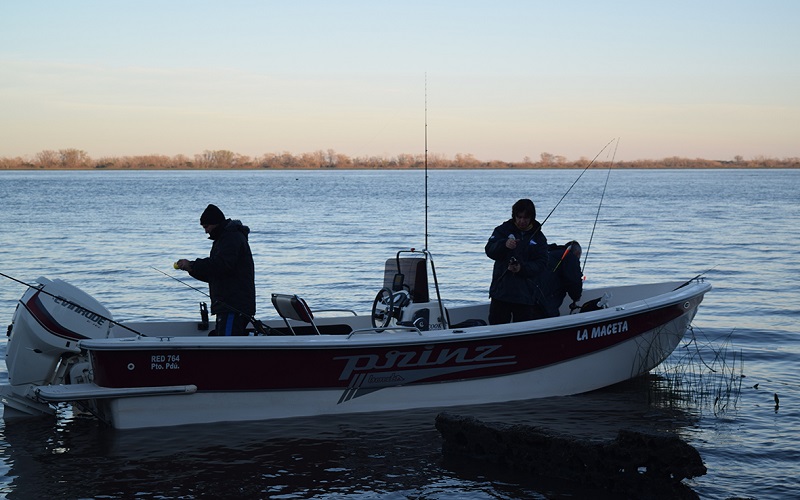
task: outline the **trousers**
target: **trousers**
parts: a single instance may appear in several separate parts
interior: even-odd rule
[[[545,311],[539,304],[533,305],[512,303],[495,299],[492,299],[490,304],[488,321],[490,325],[502,324],[539,319],[546,317]]]
[[[215,329],[210,332],[208,336],[247,336],[248,334],[246,328],[249,321],[249,318],[241,314],[233,312],[222,312],[216,314],[216,322]]]

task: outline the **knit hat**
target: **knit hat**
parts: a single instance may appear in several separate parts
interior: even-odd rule
[[[202,214],[200,218],[200,224],[204,226],[207,225],[219,224],[223,223],[226,219],[222,211],[216,206],[212,204],[209,204]]]

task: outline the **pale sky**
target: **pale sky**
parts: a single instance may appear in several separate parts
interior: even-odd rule
[[[349,156],[420,154],[424,152],[426,99],[428,152],[452,158],[460,152],[484,160],[522,161],[525,156],[538,160],[543,151],[572,160],[594,157],[608,141],[619,138],[617,160],[678,157],[730,160],[735,156],[800,157],[800,0],[483,1],[229,0],[0,0],[0,157],[30,157],[43,150],[82,149],[92,157],[157,154],[193,156],[206,150],[227,150],[250,156],[288,151],[294,154],[331,149]]]

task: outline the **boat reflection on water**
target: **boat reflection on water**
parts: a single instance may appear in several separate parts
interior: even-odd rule
[[[515,496],[580,494],[582,486],[522,477],[489,466],[444,460],[441,451],[442,440],[434,425],[437,409],[286,419],[262,422],[209,424],[121,431],[109,428],[92,418],[76,415],[67,407],[60,407],[57,426],[50,418],[6,422],[3,430],[5,463],[9,466],[2,489],[8,498],[62,497],[166,497],[220,496],[259,497],[279,495],[294,498],[379,494],[436,496],[466,494],[479,498],[495,498],[498,493]],[[659,376],[649,375],[584,395],[445,409],[450,413],[473,416],[483,421],[532,425],[594,439],[613,438],[620,428],[647,431],[690,432],[698,415],[673,403],[681,397],[663,393],[669,386]]]

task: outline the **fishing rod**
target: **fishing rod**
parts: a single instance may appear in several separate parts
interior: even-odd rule
[[[278,335],[282,334],[277,330],[264,324],[253,316],[245,313],[221,301],[217,300],[216,303],[225,307],[236,313],[248,318],[256,330],[263,335],[269,335],[269,331]],[[211,299],[211,296],[207,293],[175,277],[152,266],[149,267],[164,275],[198,292]]]
[[[164,275],[190,288],[198,292],[211,299],[210,295],[202,290],[199,289],[179,279],[152,266],[149,267]]]
[[[545,223],[554,212],[559,205],[584,174],[594,163],[597,159],[615,139],[612,139],[599,151],[588,165],[584,168],[580,174],[571,185],[552,209],[545,219],[540,223],[538,228],[534,231],[534,235],[538,232],[540,232],[542,228]],[[506,274],[504,272],[499,279],[501,279]],[[566,256],[566,251],[562,259]]]
[[[546,218],[539,224],[543,226],[559,205],[584,174],[594,163],[600,155],[615,139],[612,139],[598,152],[589,164],[585,167],[581,173],[575,180],[569,188],[555,205]]]
[[[697,275],[683,283],[674,290],[677,290],[684,287],[688,285],[693,281],[697,280],[717,267],[719,266],[715,264],[715,266]]]
[[[566,257],[570,252],[572,249],[572,243],[571,243],[567,245],[560,259],[556,265],[551,272],[555,272]]]
[[[581,265],[581,273],[585,268],[591,246],[596,227],[599,217],[600,210],[603,202],[607,187],[609,179],[612,166],[615,160],[617,150],[619,143],[619,138],[617,138],[616,143],[612,157],[612,159],[607,172],[607,175],[601,197],[598,207],[593,227],[584,257],[584,262],[582,267]]]
[[[426,71],[424,82],[424,163],[425,181],[424,185],[425,205],[424,253],[426,257],[430,262],[431,270],[441,316],[443,319],[447,317],[445,311],[442,301],[437,277],[433,260],[428,250],[428,238],[429,234],[428,227],[428,181],[429,177],[428,172],[428,143],[427,100],[427,73]]]
[[[147,336],[127,326],[89,309],[65,298],[51,293],[44,290],[41,284],[37,286],[30,284],[1,272],[0,275],[8,279],[33,289],[37,289],[39,292],[59,300],[74,307],[82,309],[89,312],[106,321],[114,325],[118,326],[134,333],[140,336]]]
[[[595,162],[599,156],[603,153],[614,140],[612,139],[607,143],[603,147],[595,156],[583,170],[559,200],[549,213],[545,219],[541,222],[537,231],[541,231],[541,229],[545,223],[564,199],[585,173]],[[553,270],[554,271],[561,263],[571,249],[571,245],[566,249],[559,262]],[[574,302],[570,306],[571,312],[580,307]],[[503,275],[505,275],[504,271]],[[587,252],[588,254],[588,247]]]

